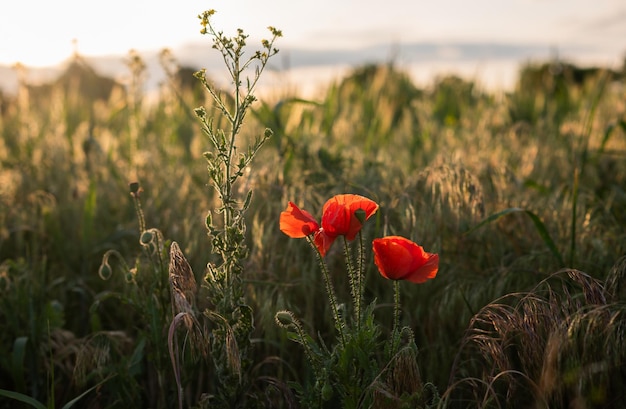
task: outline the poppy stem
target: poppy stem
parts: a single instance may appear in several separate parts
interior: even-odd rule
[[[311,236],[307,236],[306,239],[314,250],[316,254],[321,271],[322,270],[327,292],[331,306],[333,317],[335,322],[335,326],[340,336],[341,344],[343,347],[346,343],[346,341],[343,329],[344,327],[343,322],[340,316],[339,312],[337,299],[327,266],[320,252]]]
[[[363,285],[365,253],[364,243],[362,234],[359,230],[358,236],[359,238],[358,257],[357,261],[358,263],[356,272],[357,280],[357,322],[360,324],[362,318],[361,313],[361,308],[363,300]]]
[[[357,331],[360,329],[360,309],[359,280],[358,273],[355,269],[352,260],[352,256],[349,245],[348,240],[344,237],[344,252],[350,285],[350,289],[354,307],[355,321],[356,321]]]
[[[394,299],[393,322],[392,341],[392,345],[391,356],[394,356],[398,347],[400,331],[399,328],[400,304],[400,280],[394,280]]]

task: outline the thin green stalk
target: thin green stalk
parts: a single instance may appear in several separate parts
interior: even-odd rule
[[[356,271],[352,262],[352,256],[349,245],[348,240],[344,237],[344,253],[350,286],[350,290],[353,302],[354,308],[354,312],[357,329],[357,332],[360,328],[360,304],[359,285],[359,281],[358,272]]]
[[[49,352],[50,364],[50,370],[48,373],[48,382],[49,382],[48,386],[49,390],[48,407],[50,408],[54,408],[55,396],[55,376],[53,356],[51,347]],[[47,323],[48,337],[48,343],[50,343],[50,323],[48,319]]]
[[[322,271],[328,296],[331,306],[335,326],[340,336],[341,344],[343,347],[346,343],[344,332],[344,325],[339,313],[338,304],[335,292],[326,263],[324,261],[322,256],[314,242],[311,236],[307,236],[307,240],[311,246],[315,251],[320,267]]]
[[[141,189],[138,182],[133,182],[129,185],[131,196],[132,196],[135,209],[139,225],[139,233],[142,234],[145,229],[145,221],[144,214],[142,209],[140,199]]]
[[[359,325],[362,319],[361,312],[363,297],[363,284],[364,276],[365,254],[365,250],[363,238],[360,230],[358,234],[359,240],[357,266],[357,290],[358,296],[357,301],[358,321]]]
[[[230,140],[228,148],[228,154],[225,159],[225,194],[223,198],[223,204],[230,204],[231,200],[232,187],[231,172],[232,157],[236,146],[235,143],[238,131],[240,118],[241,118],[241,110],[244,108],[240,105],[239,96],[239,71],[236,70],[234,79],[235,83],[235,113],[234,117],[230,118],[231,126],[231,131]],[[231,226],[231,216],[230,205],[227,205],[227,211],[224,212],[224,226]],[[238,58],[234,62],[238,64]]]
[[[598,106],[608,80],[608,73],[600,79],[598,91],[592,101],[585,123],[584,133],[582,136],[582,154],[580,160],[574,162],[576,165],[573,173],[572,204],[572,212],[570,238],[569,261],[569,266],[574,268],[576,260],[576,239],[577,225],[576,227],[579,187],[579,181],[580,177],[584,172],[588,156],[589,141],[591,136],[596,110]]]
[[[394,280],[394,301],[393,320],[392,341],[392,345],[391,356],[393,357],[398,349],[400,329],[399,328],[400,306],[400,287],[399,280]]]
[[[579,184],[579,174],[581,170],[580,168],[576,167],[573,172],[572,213],[571,221],[570,242],[570,248],[569,267],[574,268],[575,259],[576,237],[577,225],[576,227],[577,213],[578,198]]]

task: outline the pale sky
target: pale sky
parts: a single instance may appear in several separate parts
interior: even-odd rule
[[[126,55],[131,48],[143,51],[177,47],[192,42],[209,41],[199,34],[200,25],[196,15],[209,8],[217,10],[212,23],[227,34],[234,34],[237,28],[241,28],[254,39],[268,37],[267,25],[282,29],[284,36],[279,42],[279,47],[334,48],[420,41],[483,41],[522,44],[529,43],[551,46],[577,45],[586,46],[590,51],[622,58],[626,50],[626,0],[317,0],[149,0],[2,0],[0,7],[0,64],[22,63],[31,67],[60,63],[73,53],[73,39],[77,40],[78,52],[88,56],[117,54]]]

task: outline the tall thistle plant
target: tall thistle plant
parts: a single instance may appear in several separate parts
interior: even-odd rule
[[[171,407],[172,399],[168,394],[173,383],[169,381],[172,368],[178,397],[177,407],[182,409],[185,399],[189,400],[188,379],[183,378],[184,369],[189,369],[188,351],[206,357],[209,350],[214,369],[209,393],[204,394],[198,405],[214,408],[235,408],[255,406],[246,370],[251,367],[250,338],[254,329],[252,309],[246,304],[242,277],[244,270],[242,261],[247,257],[245,213],[251,203],[252,191],[240,196],[235,188],[257,152],[272,134],[269,129],[247,146],[240,148],[239,135],[247,112],[255,100],[253,91],[269,59],[279,51],[272,46],[282,32],[270,26],[271,40],[262,40],[262,50],[244,58],[247,36],[239,29],[236,36],[230,38],[215,30],[209,20],[215,11],[211,10],[199,15],[203,33],[212,37],[214,49],[220,52],[232,79],[234,93],[223,96],[207,79],[204,70],[195,74],[212,97],[214,104],[225,119],[227,130],[214,127],[213,120],[204,107],[197,108],[195,112],[210,143],[212,149],[204,154],[208,164],[209,179],[219,198],[218,207],[207,215],[206,222],[214,256],[208,264],[204,282],[208,295],[207,309],[200,315],[196,301],[198,290],[193,272],[179,245],[164,238],[158,228],[147,229],[140,201],[141,188],[138,183],[131,183],[130,187],[139,223],[140,241],[145,253],[144,259],[138,259],[135,268],[131,268],[117,251],[111,250],[104,255],[99,271],[101,278],[108,279],[114,272],[109,262],[118,259],[130,288],[129,294],[106,292],[98,296],[92,308],[92,316],[105,299],[117,298],[130,305],[134,305],[149,324],[133,356],[142,357],[144,345],[151,351],[148,358],[156,369],[159,396],[151,407]],[[178,342],[177,329],[185,330],[184,342]],[[163,329],[167,327],[167,349],[163,339]],[[212,323],[208,327],[202,318],[206,318]],[[255,72],[250,78],[246,75],[251,69]],[[145,265],[146,258],[151,264]]]
[[[205,69],[195,74],[211,96],[216,106],[226,120],[227,129],[216,129],[213,120],[204,107],[197,108],[195,112],[210,143],[212,149],[204,154],[207,161],[210,181],[219,199],[219,206],[207,215],[206,224],[212,245],[212,251],[216,257],[207,266],[205,281],[211,306],[204,314],[213,322],[210,348],[216,372],[216,381],[219,385],[211,405],[227,407],[240,407],[244,405],[246,394],[249,390],[244,374],[251,363],[249,352],[251,334],[254,328],[252,309],[246,304],[242,279],[244,268],[242,261],[249,255],[245,240],[246,227],[244,215],[251,202],[252,190],[239,197],[235,188],[258,151],[271,135],[269,128],[244,149],[238,145],[240,132],[249,108],[256,99],[253,94],[256,85],[269,59],[279,51],[274,46],[275,40],[283,34],[278,30],[270,26],[271,40],[262,40],[262,49],[246,57],[244,52],[248,36],[240,28],[234,37],[227,37],[220,31],[215,30],[210,20],[215,11],[210,9],[199,16],[202,27],[201,33],[212,37],[214,49],[220,52],[232,80],[234,92],[226,98],[207,79]],[[253,76],[248,76],[249,70],[253,70]]]

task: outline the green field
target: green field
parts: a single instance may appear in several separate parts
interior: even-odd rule
[[[237,136],[238,155],[269,129],[273,132],[230,188],[234,207],[254,192],[235,233],[242,234],[241,249],[228,248],[227,228],[223,253],[207,229],[207,213],[220,218],[221,198],[210,179],[211,158],[218,155],[194,110],[203,105],[215,128],[230,134],[230,124],[202,82],[164,51],[161,62],[169,75],[155,99],[142,94],[146,68],[138,54],[128,56],[128,87],[99,76],[78,56],[59,80],[41,87],[22,83],[17,96],[0,96],[0,407],[168,408],[185,407],[454,407],[593,408],[624,407],[626,370],[626,291],[626,81],[623,72],[583,70],[561,61],[520,67],[518,87],[510,93],[487,93],[469,80],[442,76],[423,89],[392,64],[360,67],[313,99],[286,92],[266,93],[251,105]],[[374,330],[355,341],[353,352],[333,353],[338,338],[324,282],[315,254],[304,240],[293,240],[279,231],[279,216],[290,200],[319,218],[326,199],[346,192],[368,197],[381,206],[362,228],[364,242],[386,235],[403,235],[441,257],[437,277],[423,284],[399,282],[402,324],[412,330],[415,344],[396,360],[385,360],[394,307],[394,284],[378,274],[367,243],[364,256],[364,297]],[[175,302],[168,277],[171,242],[178,243],[195,276],[192,325]],[[275,314],[289,309],[312,340],[329,348],[324,385],[293,333],[276,324]],[[341,244],[336,244],[324,257],[341,306],[351,298]],[[237,271],[236,281],[207,285],[207,264],[219,266],[227,253],[239,255],[228,267]],[[224,325],[222,309],[232,295],[238,306]],[[232,89],[217,90],[227,108],[236,107]],[[241,301],[250,307],[250,331],[243,329]]]

